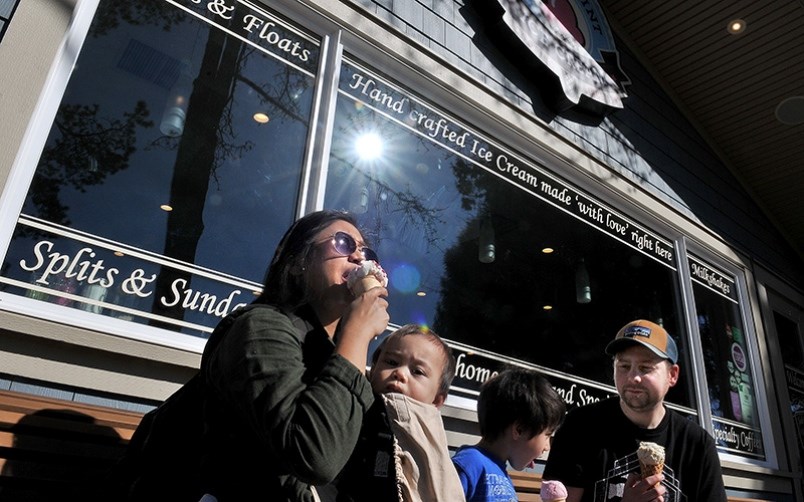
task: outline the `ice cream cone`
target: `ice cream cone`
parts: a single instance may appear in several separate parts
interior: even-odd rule
[[[373,276],[368,276],[363,278],[358,282],[354,284],[353,289],[353,293],[355,296],[359,296],[370,289],[381,286],[381,283]]]
[[[641,442],[637,451],[637,456],[639,461],[641,477],[645,479],[649,477],[662,472],[664,466],[665,454],[664,447],[655,443],[649,442]]]
[[[364,260],[359,266],[350,272],[347,278],[347,286],[356,298],[370,289],[380,286],[381,287],[387,286],[388,282],[387,274],[377,262],[369,260]]]
[[[641,477],[644,479],[648,477],[662,472],[664,465],[663,463],[657,464],[649,464],[640,462]]]
[[[557,480],[543,480],[540,489],[540,497],[543,502],[566,502],[568,494],[566,488],[562,482]]]

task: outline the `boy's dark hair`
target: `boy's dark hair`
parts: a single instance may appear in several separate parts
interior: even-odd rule
[[[534,371],[522,368],[512,368],[504,370],[485,382],[481,389],[478,401],[478,418],[481,434],[484,439],[491,440],[497,439],[511,424],[518,423],[528,431],[532,437],[546,430],[552,431],[558,428],[563,420],[566,409],[565,403],[544,377]]]
[[[382,351],[389,340],[399,338],[410,335],[421,335],[428,336],[430,340],[440,347],[444,356],[444,366],[439,387],[439,394],[447,395],[456,371],[456,360],[451,348],[443,340],[439,335],[425,326],[421,326],[417,324],[406,324],[395,331],[383,339],[372,355],[372,367],[376,364]]]

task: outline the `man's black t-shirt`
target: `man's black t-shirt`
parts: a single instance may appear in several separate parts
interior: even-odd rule
[[[620,408],[618,396],[603,401],[572,410],[554,437],[546,466],[543,475],[544,479],[558,479],[568,486],[584,488],[582,502],[620,502],[627,473],[638,469],[635,453],[641,441],[655,442],[665,447],[665,485],[668,489],[666,500],[681,502],[727,502],[718,455],[712,437],[696,423],[669,409],[656,429],[642,429],[629,421]]]

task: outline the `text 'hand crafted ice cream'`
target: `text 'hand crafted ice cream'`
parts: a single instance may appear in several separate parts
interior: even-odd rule
[[[661,473],[663,469],[665,460],[665,452],[664,447],[652,442],[641,442],[637,451],[637,455],[639,460],[642,480],[654,474]]]
[[[543,502],[562,502],[566,501],[568,494],[565,486],[561,481],[553,480],[544,480],[541,485],[540,492],[540,497]]]
[[[368,260],[364,260],[359,267],[351,271],[347,278],[347,286],[355,297],[362,295],[365,291],[378,286],[386,287],[388,283],[387,274],[376,261]]]

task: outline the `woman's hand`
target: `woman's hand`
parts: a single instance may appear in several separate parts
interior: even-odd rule
[[[387,298],[388,290],[382,287],[375,287],[358,296],[349,306],[341,319],[340,326],[340,335],[336,343],[336,352],[351,362],[362,372],[366,369],[368,347],[373,338],[382,333],[387,327],[390,317],[387,312],[388,304]]]

